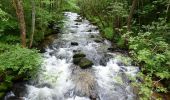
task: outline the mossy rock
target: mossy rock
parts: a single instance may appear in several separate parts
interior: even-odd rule
[[[102,41],[98,39],[93,40],[97,43],[101,43]]]
[[[3,100],[5,95],[5,92],[0,92],[0,100]]]
[[[78,53],[74,55],[73,58],[73,63],[76,65],[80,66],[80,68],[85,69],[91,67],[92,67],[93,63],[93,62],[86,58],[85,59],[86,55],[82,53]]]
[[[9,87],[7,83],[1,83],[0,86],[0,92],[4,92],[8,90]]]
[[[92,67],[93,63],[93,62],[86,58],[82,58],[79,64],[80,68],[85,69],[91,67]]]
[[[6,92],[12,87],[12,83],[11,83],[4,82],[0,83],[0,92]]]
[[[82,58],[80,57],[78,58],[74,58],[73,61],[74,64],[77,65],[79,64]]]
[[[73,58],[81,58],[86,57],[86,55],[82,53],[78,53],[74,55]]]

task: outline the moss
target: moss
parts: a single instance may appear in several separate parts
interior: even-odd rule
[[[9,87],[7,83],[3,82],[5,83],[1,83],[0,86],[0,92],[4,92],[8,90],[8,86]]]
[[[83,69],[87,68],[92,67],[93,64],[94,63],[86,58],[82,58],[80,62],[79,66]]]
[[[74,55],[73,58],[81,58],[86,57],[86,55],[82,53],[78,53]]]
[[[0,100],[4,100],[3,99],[5,95],[5,92],[0,92]]]
[[[74,64],[78,65],[82,58],[80,57],[78,58],[74,58],[73,61]]]

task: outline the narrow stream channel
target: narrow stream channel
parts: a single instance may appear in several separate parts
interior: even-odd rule
[[[136,96],[133,92],[133,90],[130,85],[128,77],[133,76],[138,72],[138,68],[131,65],[131,61],[124,61],[120,59],[123,54],[117,53],[109,52],[108,48],[111,48],[111,43],[100,36],[98,29],[96,26],[90,24],[89,20],[82,19],[78,14],[70,12],[65,13],[66,18],[64,22],[63,34],[60,34],[57,39],[53,43],[53,44],[48,47],[43,55],[44,63],[43,61],[42,69],[38,73],[37,79],[33,80],[31,85],[29,84],[26,85],[26,92],[24,95],[24,100],[136,100]],[[91,60],[94,65],[90,68],[85,69],[81,69],[80,67],[73,64],[73,54],[80,52],[85,54],[87,59]],[[8,98],[9,96],[5,97]],[[14,94],[9,94],[12,95]]]

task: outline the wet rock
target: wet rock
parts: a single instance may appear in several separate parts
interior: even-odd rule
[[[70,33],[76,33],[76,30],[70,30]]]
[[[72,26],[72,28],[78,28],[78,26]]]
[[[73,58],[73,62],[75,65],[79,65],[80,62],[82,58],[86,57],[86,55],[82,53],[78,53],[74,55]]]
[[[109,49],[107,50],[112,52],[116,50],[116,48],[112,47],[113,48],[107,48]]]
[[[81,52],[81,50],[73,50],[74,53]]]
[[[71,45],[74,46],[78,46],[78,43],[76,42],[71,42]]]
[[[40,53],[44,53],[45,52],[45,48],[46,48],[51,44],[52,44],[55,39],[57,39],[58,35],[57,34],[53,34],[53,35],[46,36],[44,40],[41,42],[39,46],[37,46],[40,51]]]
[[[83,58],[81,59],[79,64],[80,68],[85,69],[91,67],[92,67],[93,63],[93,62],[86,58]]]
[[[77,65],[79,64],[82,58],[80,57],[78,58],[74,58],[73,61],[74,64]]]
[[[98,100],[99,98],[96,93],[91,93],[90,98],[89,96],[90,100]]]
[[[124,66],[126,65],[122,62],[117,62],[117,65],[120,66]]]
[[[73,58],[81,58],[86,57],[86,55],[82,53],[78,53],[74,55]]]
[[[91,35],[90,38],[95,38],[95,36],[93,35]]]
[[[79,18],[74,21],[78,22],[82,22],[82,20],[83,19]]]
[[[23,97],[25,93],[26,89],[25,82],[21,82],[19,83],[15,83],[12,88],[12,90],[17,97]]]
[[[100,65],[106,66],[108,61],[112,58],[113,58],[113,56],[109,54],[107,54],[103,55],[103,56],[100,60]]]
[[[88,32],[92,32],[91,28],[90,30],[86,31]]]
[[[82,53],[78,53],[74,55],[73,58],[73,63],[76,65],[80,66],[80,68],[85,69],[91,67],[92,67],[93,63],[93,62],[86,58],[85,59],[86,55]]]
[[[121,66],[120,69],[121,67],[120,71],[124,72],[128,71],[127,68]],[[119,65],[118,64],[118,66],[119,66]]]
[[[89,72],[85,71],[79,71],[77,72],[76,73],[73,77],[73,81],[75,84],[75,94],[79,96],[85,96],[89,97],[94,98],[96,97],[96,93],[95,88],[96,90],[95,85],[96,87],[95,82],[96,84],[94,76]]]
[[[44,83],[42,84],[41,84],[36,87],[41,88],[42,88],[46,87],[52,89],[52,85],[48,83]]]
[[[12,97],[10,97],[5,100],[26,100],[22,97],[10,96]]]
[[[77,25],[81,25],[78,23],[74,24]]]
[[[99,30],[98,26],[97,28],[96,26],[95,30]]]
[[[93,40],[97,43],[101,43],[102,41],[98,39]]]

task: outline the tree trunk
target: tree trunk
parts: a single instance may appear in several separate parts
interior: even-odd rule
[[[22,47],[26,47],[26,28],[24,16],[23,4],[21,3],[23,3],[22,0],[13,0],[13,4],[16,11],[16,14],[19,22],[19,26],[21,34]]]
[[[130,10],[130,11],[127,22],[127,28],[129,32],[131,29],[131,23],[132,19],[135,9],[135,8],[137,4],[137,1],[139,0],[133,0],[132,6]]]
[[[33,0],[31,0],[32,8],[32,33],[30,39],[30,43],[29,47],[31,48],[33,43],[35,30],[35,12],[36,14],[35,7],[35,1]]]

